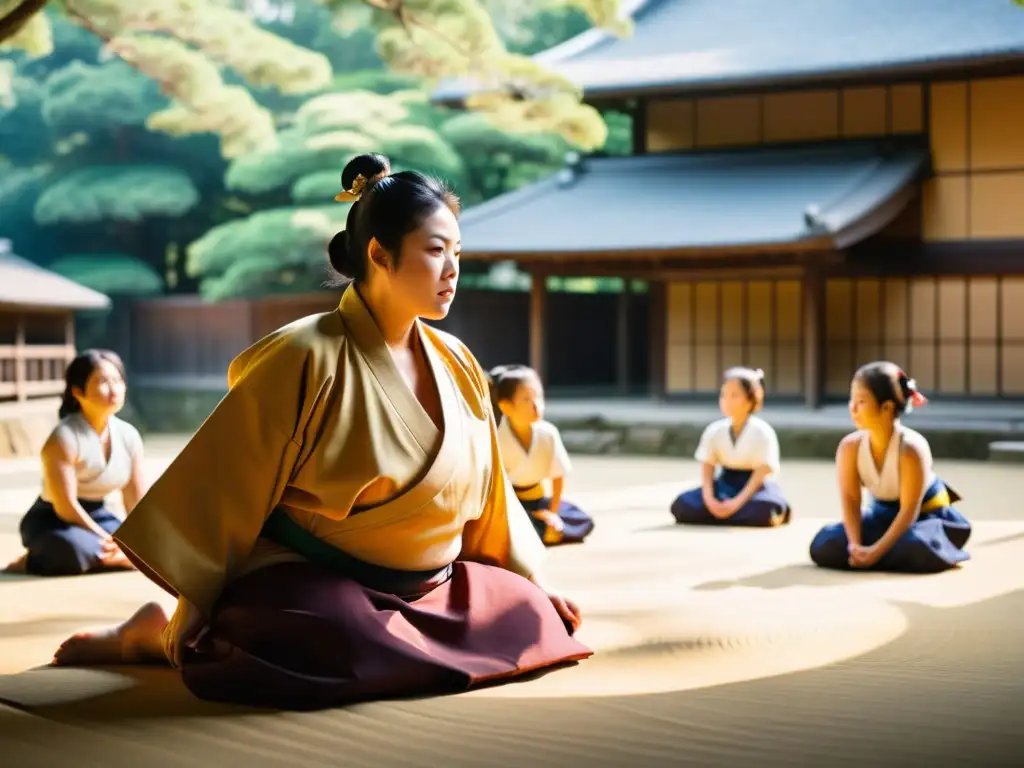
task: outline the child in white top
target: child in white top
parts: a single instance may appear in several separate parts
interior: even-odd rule
[[[724,418],[713,422],[704,430],[694,457],[702,464],[703,478],[701,486],[684,492],[672,503],[671,512],[679,524],[712,524],[765,527],[789,523],[792,510],[773,478],[780,472],[780,453],[776,433],[768,423],[754,415],[764,404],[763,371],[735,366],[724,373],[719,402]]]
[[[902,425],[900,417],[927,402],[914,383],[894,362],[875,362],[859,368],[851,383],[850,412],[857,431],[845,437],[839,445],[836,459],[839,489],[843,507],[843,522],[826,526],[815,537],[810,547],[810,558],[820,566],[829,568],[927,573],[946,570],[970,558],[963,548],[971,533],[970,523],[951,505],[961,498],[936,477],[929,443],[921,434]],[[870,506],[862,511],[862,488],[871,496]]]
[[[539,377],[533,369],[521,364],[495,367],[490,373],[491,396],[498,425],[498,441],[503,465],[519,499],[530,516],[539,535],[546,545],[582,542],[594,528],[594,521],[575,505],[563,499],[564,479],[571,470],[571,463],[557,427],[544,419],[544,392]],[[551,482],[551,494],[546,493],[545,481]]]

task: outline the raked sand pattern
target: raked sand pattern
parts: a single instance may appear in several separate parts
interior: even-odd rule
[[[692,464],[661,459],[579,458],[568,496],[593,512],[599,525],[586,545],[551,551],[551,575],[581,604],[586,618],[580,637],[598,652],[590,661],[530,681],[434,699],[374,703],[321,713],[265,713],[203,704],[192,699],[171,671],[160,669],[42,669],[58,642],[75,628],[118,621],[158,591],[138,574],[112,574],[71,580],[0,577],[0,703],[0,765],[217,765],[245,760],[247,766],[292,764],[345,766],[748,765],[1018,765],[1024,741],[1024,511],[1013,503],[1018,471],[979,463],[939,467],[965,498],[962,508],[976,526],[968,548],[974,559],[957,571],[926,577],[827,573],[809,565],[806,546],[818,526],[839,516],[828,464],[789,464],[782,479],[795,505],[795,523],[778,530],[689,529],[672,525],[667,509],[672,496],[696,478]],[[0,559],[16,554],[16,509],[0,508]],[[25,483],[2,496],[32,495]],[[167,463],[157,456],[154,473]]]

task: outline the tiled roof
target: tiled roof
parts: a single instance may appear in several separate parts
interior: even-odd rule
[[[588,159],[553,176],[468,210],[461,219],[464,254],[470,258],[512,258],[535,254],[566,254],[776,248],[812,243],[820,248],[845,248],[888,224],[916,192],[917,183],[928,168],[928,149],[913,143],[859,141],[796,147],[762,147],[741,150]]]
[[[621,39],[599,31],[590,31],[539,55],[538,60],[582,86],[587,97],[657,90],[729,88],[804,79],[839,78],[876,72],[919,72],[966,65],[1024,59],[1024,9],[1007,0],[646,0],[635,0],[627,6],[634,11],[635,29],[631,36]],[[454,81],[442,85],[434,95],[438,101],[459,100],[474,87],[470,82]]]
[[[79,309],[107,309],[111,303],[107,296],[47,270],[11,253],[0,253],[0,305],[74,310]]]

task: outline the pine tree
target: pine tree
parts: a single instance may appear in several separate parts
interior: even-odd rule
[[[537,119],[513,134],[486,115],[441,109],[428,101],[422,71],[449,72],[453,68],[412,62],[413,55],[429,58],[428,48],[407,47],[389,59],[382,44],[394,14],[356,1],[330,8],[316,0],[294,0],[287,18],[271,18],[274,6],[252,6],[254,40],[224,25],[228,40],[239,38],[237,50],[195,32],[190,40],[133,29],[131,35],[148,41],[134,55],[113,55],[124,40],[108,34],[116,24],[102,13],[114,0],[69,0],[60,14],[55,7],[31,18],[16,34],[31,54],[10,52],[0,62],[0,207],[4,209],[3,235],[12,237],[25,254],[104,291],[152,292],[155,278],[174,291],[199,289],[209,298],[314,289],[323,282],[325,244],[343,224],[348,207],[332,202],[340,184],[339,171],[354,154],[370,150],[388,153],[395,165],[433,172],[455,185],[467,206],[500,194],[559,168],[570,143]],[[544,22],[570,36],[583,17],[559,1],[538,0],[549,10],[502,22],[521,26],[520,47],[525,49]],[[609,134],[596,112],[583,107],[581,120],[566,119],[562,134],[579,135],[579,125],[597,116],[591,143],[608,135],[605,150],[620,142],[620,129]],[[170,11],[200,7],[198,0],[169,0],[149,18],[150,30],[172,29]],[[559,97],[570,111],[579,108],[565,92],[525,103],[541,109]],[[211,89],[197,94],[184,86],[212,68]],[[207,12],[234,14],[230,3],[206,0]],[[466,3],[421,2],[451,15]],[[136,23],[146,22],[146,1],[132,7]],[[264,46],[258,57],[246,57],[237,51]],[[425,23],[411,3],[412,25]],[[116,266],[134,277],[116,280]],[[359,69],[334,76],[334,67]]]
[[[208,132],[219,135],[224,156],[231,158],[273,147],[277,137],[271,112],[256,101],[248,88],[223,80],[224,69],[238,73],[251,88],[275,88],[285,94],[314,93],[328,86],[332,76],[328,58],[262,28],[230,0],[53,0],[53,7],[103,40],[107,50],[156,82],[171,101],[167,108],[151,116],[149,126],[177,136]],[[584,150],[602,146],[607,138],[605,125],[594,108],[581,104],[575,87],[528,57],[509,52],[486,11],[488,0],[322,0],[342,25],[370,21],[377,30],[377,51],[393,72],[434,79],[470,76],[488,86],[488,91],[471,98],[466,106],[484,113],[506,129],[559,133]],[[52,49],[49,20],[39,0],[0,0],[0,39],[37,55]],[[618,17],[618,0],[544,0],[543,5],[562,5],[581,9],[597,25],[624,33],[629,25]]]
[[[484,116],[449,112],[428,103],[422,89],[399,90],[385,95],[366,90],[327,93],[308,100],[295,112],[292,125],[280,132],[278,148],[237,158],[230,164],[225,178],[227,188],[256,212],[212,229],[188,247],[187,273],[200,283],[203,295],[213,300],[276,291],[304,291],[316,289],[327,276],[324,256],[329,239],[344,227],[349,205],[332,202],[340,187],[340,169],[355,154],[377,150],[389,155],[395,171],[408,167],[439,176],[459,190],[469,203],[508,190],[523,179],[512,176],[511,167],[521,160],[520,172],[549,173],[560,163],[567,144],[557,136],[507,135],[488,124]]]

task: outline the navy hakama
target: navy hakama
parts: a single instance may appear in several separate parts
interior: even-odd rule
[[[758,527],[773,527],[789,523],[791,516],[791,508],[778,484],[768,478],[763,484],[740,509],[727,519],[718,519],[704,505],[702,488],[698,487],[687,491],[678,496],[671,506],[671,513],[679,524],[695,524]],[[717,500],[733,499],[742,491],[753,472],[749,470],[723,469],[714,481],[714,495]]]
[[[870,570],[909,573],[933,573],[945,571],[971,558],[964,548],[971,534],[971,526],[965,517],[951,505],[961,498],[937,478],[925,493],[918,518],[910,528],[876,564],[868,569],[854,569],[849,565],[848,540],[843,523],[830,524],[820,530],[810,545],[810,556],[813,562],[822,567],[845,570]],[[874,501],[863,513],[861,528],[861,542],[863,546],[871,546],[883,536],[897,517],[900,507],[899,501]]]
[[[537,533],[546,544],[580,543],[593,531],[595,524],[592,518],[574,504],[564,500],[560,502],[557,514],[563,525],[560,537],[549,531],[549,526],[542,516],[535,514],[541,510],[550,510],[551,498],[543,497],[535,500],[524,500],[520,498],[522,505],[529,515],[532,523]]]
[[[51,503],[38,498],[22,519],[19,528],[22,543],[27,551],[26,571],[30,574],[44,576],[75,576],[106,569],[101,565],[102,539],[90,530],[67,522],[60,517]],[[78,499],[79,503],[97,525],[110,534],[114,534],[121,525],[121,519],[108,510],[103,501]]]

